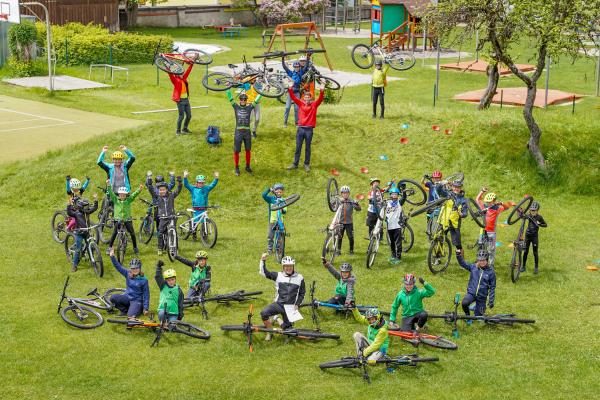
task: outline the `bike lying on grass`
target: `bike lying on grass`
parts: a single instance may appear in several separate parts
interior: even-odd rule
[[[365,356],[355,357],[344,357],[336,361],[326,362],[319,365],[321,369],[343,368],[347,369],[362,368],[363,379],[369,383],[371,382],[367,367],[371,365],[380,365],[385,364],[389,371],[401,366],[416,366],[420,363],[427,362],[435,362],[440,359],[437,357],[420,357],[416,354],[408,354],[410,355],[391,356],[385,355],[370,365]]]
[[[261,295],[263,291],[247,292],[244,290],[240,290],[222,295],[212,295],[208,297],[198,296],[187,298],[185,298],[183,304],[184,308],[198,306],[202,308],[202,315],[204,319],[208,319],[208,313],[206,309],[205,304],[209,302],[215,302],[218,304],[230,305],[230,303],[235,302],[241,303],[250,300],[255,300],[257,295]]]
[[[323,339],[333,339],[337,340],[341,337],[336,334],[326,333],[316,330],[289,328],[291,329],[268,328],[263,325],[252,325],[253,305],[250,305],[246,323],[245,321],[242,325],[224,325],[220,327],[224,331],[239,331],[244,333],[246,337],[250,352],[253,352],[253,333],[261,332],[282,335],[290,338],[294,338],[310,340]]]
[[[62,292],[57,311],[65,322],[72,326],[82,329],[90,329],[98,327],[102,325],[104,321],[103,316],[98,312],[89,307],[91,307],[112,313],[114,310],[114,306],[110,301],[110,297],[114,294],[121,294],[125,293],[125,289],[119,288],[113,288],[106,290],[101,296],[96,287],[88,293],[86,298],[74,298],[66,295],[66,291],[69,284],[70,277],[67,277]],[[62,303],[66,299],[69,305],[62,309]]]
[[[526,319],[516,318],[516,314],[499,314],[479,316],[468,315],[458,315],[458,307],[460,303],[460,293],[456,293],[454,300],[454,311],[447,311],[443,314],[429,314],[427,318],[438,319],[442,319],[446,322],[452,324],[452,336],[458,339],[459,335],[457,323],[458,320],[475,321],[481,321],[487,324],[494,325],[507,325],[511,326],[518,323],[529,324],[535,323],[536,321],[532,319]]]
[[[449,350],[454,350],[458,349],[458,345],[451,341],[441,336],[432,335],[416,331],[403,331],[398,328],[390,328],[388,330],[388,335],[399,337],[403,340],[410,343],[416,347],[421,343],[432,347]]]

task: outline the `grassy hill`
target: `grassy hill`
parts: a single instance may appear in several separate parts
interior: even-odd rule
[[[600,259],[600,252],[594,243],[600,228],[597,209],[599,156],[598,99],[586,98],[571,116],[568,106],[535,111],[544,132],[542,146],[552,164],[548,173],[539,173],[524,147],[528,135],[518,107],[476,112],[473,106],[449,101],[452,94],[485,86],[485,76],[442,72],[441,102],[433,109],[431,99],[435,71],[419,64],[403,75],[408,80],[389,83],[385,121],[370,120],[369,87],[346,88],[341,105],[322,105],[313,143],[313,172],[283,170],[293,157],[294,131],[281,128],[282,106],[267,100],[257,140],[253,144],[254,176],[234,177],[231,157],[233,114],[222,94],[204,94],[199,70],[192,77],[192,103],[210,105],[209,109],[194,111],[191,137],[174,137],[175,114],[145,115],[151,126],[98,138],[38,158],[2,166],[0,173],[1,264],[4,284],[0,288],[0,325],[3,390],[5,398],[145,398],[158,395],[165,398],[357,398],[407,395],[413,398],[594,398],[599,388],[596,373],[600,347],[595,335],[599,327],[596,274],[584,268]],[[255,306],[256,311],[272,300],[273,284],[258,275],[258,261],[266,242],[266,206],[260,197],[262,189],[280,180],[290,193],[301,193],[302,199],[290,209],[285,221],[290,234],[287,248],[307,282],[318,281],[317,297],[327,298],[336,284],[318,261],[324,233],[319,232],[333,217],[325,206],[325,187],[331,167],[340,170],[339,184],[349,184],[354,194],[367,192],[369,176],[418,178],[435,168],[466,173],[466,192],[473,197],[484,184],[508,200],[532,193],[542,204],[541,213],[550,226],[540,233],[541,274],[535,277],[529,272],[515,285],[510,282],[507,266],[511,252],[506,245],[517,235],[514,227],[499,228],[497,310],[537,319],[535,327],[460,326],[459,351],[443,352],[420,347],[419,354],[440,356],[438,364],[400,369],[389,375],[383,368],[372,370],[373,385],[366,385],[355,371],[321,372],[316,365],[353,353],[352,333],[366,328],[353,322],[320,310],[323,330],[341,334],[342,341],[308,343],[297,341],[263,343],[257,334],[254,354],[249,354],[242,335],[223,335],[218,326],[243,322],[248,306],[207,306],[212,319],[203,321],[198,310],[188,310],[185,319],[209,330],[213,337],[206,343],[166,334],[158,348],[149,348],[153,335],[143,331],[130,332],[109,324],[87,332],[69,328],[56,313],[56,304],[69,269],[62,248],[51,240],[48,223],[53,211],[64,206],[64,175],[91,176],[93,186],[104,181],[104,174],[94,163],[103,144],[115,148],[123,142],[138,156],[130,174],[133,182],[140,183],[148,169],[158,173],[189,169],[192,175],[220,170],[222,178],[210,201],[223,207],[212,215],[219,226],[219,240],[208,259],[213,267],[213,294],[244,288],[265,291]],[[464,293],[468,276],[454,261],[444,274],[433,276],[426,267],[425,218],[410,220],[416,234],[415,245],[398,266],[389,266],[382,251],[373,270],[365,270],[365,211],[356,215],[357,254],[348,257],[346,246],[340,259],[355,265],[360,303],[389,307],[405,273],[412,272],[427,279],[438,291],[425,305],[432,313],[448,310],[455,292]],[[2,85],[2,93],[75,108],[129,117],[131,111],[170,107],[170,84],[163,75],[159,86],[155,86],[156,72],[152,66],[132,66],[131,81],[109,90],[47,94]],[[215,56],[215,63],[236,62],[241,55],[262,52],[256,32],[241,40],[211,36],[199,37],[192,29],[167,32],[182,40],[224,44],[234,50]],[[555,88],[591,94],[593,63],[581,60],[573,65],[562,63],[552,70]],[[105,288],[123,285],[123,280],[106,260],[106,277],[97,280],[85,262],[71,280],[70,295],[81,295],[93,287]],[[347,47],[356,42],[349,39],[326,39],[336,68],[353,71]],[[157,257],[154,243],[141,247],[144,270],[150,278],[153,310],[159,294],[152,278]],[[220,125],[226,143],[216,148],[206,146],[202,134],[210,123]],[[392,339],[390,354],[410,353],[418,350]],[[450,327],[439,321],[429,323],[430,332],[450,336]],[[464,243],[476,240],[475,224],[466,221]],[[174,263],[182,287],[187,288],[188,268]],[[181,254],[191,257],[199,245],[183,241]],[[452,129],[449,137],[431,130],[433,124]],[[190,205],[186,191],[176,200],[179,209]],[[85,68],[70,68],[68,73],[85,77]],[[142,216],[144,208],[137,202],[134,215]],[[508,78],[506,86],[517,86],[517,80]],[[400,144],[399,137],[409,137],[408,145]],[[307,313],[301,326],[311,326]],[[360,173],[361,166],[370,168],[366,175]],[[278,269],[271,259],[267,267]],[[524,44],[523,61],[528,61]]]

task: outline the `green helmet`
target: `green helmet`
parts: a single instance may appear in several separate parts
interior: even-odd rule
[[[374,317],[376,317],[378,321],[379,319],[381,314],[377,308],[368,308],[365,312],[365,317],[368,319]]]
[[[198,259],[205,258],[203,259],[208,259],[208,253],[205,251],[203,250],[199,250],[201,251],[196,252],[196,258]]]
[[[203,175],[197,175],[196,178],[196,182],[205,182],[205,176]]]

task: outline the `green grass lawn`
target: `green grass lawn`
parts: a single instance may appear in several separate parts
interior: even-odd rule
[[[452,94],[485,86],[485,75],[442,72],[439,104],[433,109],[431,96],[436,70],[418,66],[400,75],[408,80],[391,82],[386,93],[386,120],[371,120],[368,86],[346,88],[341,105],[322,105],[313,143],[313,172],[283,170],[293,156],[294,131],[281,129],[282,105],[266,100],[258,139],[253,144],[254,176],[234,177],[231,157],[233,114],[222,94],[206,94],[200,84],[202,71],[194,71],[191,80],[192,104],[211,107],[195,111],[191,128],[196,135],[174,138],[175,114],[151,114],[133,118],[152,121],[149,125],[94,138],[38,157],[5,165],[0,171],[0,220],[2,279],[0,325],[3,398],[17,399],[178,398],[367,398],[378,397],[445,398],[595,398],[600,388],[596,375],[600,351],[597,291],[598,273],[585,270],[600,259],[600,252],[594,242],[600,230],[597,208],[599,157],[598,98],[588,97],[578,104],[574,116],[567,106],[534,111],[543,130],[542,147],[551,162],[548,173],[539,173],[524,146],[528,136],[519,107],[476,112],[473,105],[451,102]],[[257,312],[272,300],[273,284],[258,275],[258,261],[266,242],[266,205],[259,196],[262,189],[280,180],[290,193],[301,193],[302,199],[287,213],[288,249],[307,282],[318,281],[317,298],[329,298],[336,283],[320,264],[321,231],[332,217],[325,204],[325,187],[331,167],[340,170],[339,182],[350,186],[354,194],[367,192],[369,176],[417,178],[437,167],[446,172],[465,171],[467,194],[474,197],[481,186],[489,186],[503,198],[516,200],[531,193],[542,203],[541,213],[550,226],[540,232],[541,275],[524,274],[516,286],[510,282],[507,265],[516,227],[499,228],[497,310],[537,319],[535,326],[506,328],[461,325],[458,352],[441,352],[392,340],[390,354],[417,353],[441,358],[438,364],[399,369],[390,375],[382,368],[372,369],[372,385],[365,384],[357,371],[321,372],[316,365],[353,353],[352,333],[366,327],[321,310],[322,329],[342,335],[340,342],[263,341],[257,334],[254,354],[249,354],[242,334],[223,335],[218,326],[243,322],[248,305],[208,306],[211,319],[203,322],[198,309],[188,310],[184,319],[208,329],[213,337],[207,342],[166,334],[158,348],[150,348],[153,337],[149,332],[131,331],[109,324],[88,332],[69,328],[56,313],[56,304],[69,269],[61,246],[52,241],[49,228],[51,213],[65,205],[64,174],[92,177],[92,187],[106,179],[94,162],[104,143],[113,148],[125,142],[138,158],[131,171],[132,182],[140,183],[149,169],[157,173],[189,169],[192,175],[220,170],[222,178],[210,201],[223,207],[212,214],[220,229],[217,246],[209,251],[213,274],[213,294],[242,289],[265,292],[254,305]],[[382,251],[373,270],[365,270],[364,210],[355,217],[356,255],[348,256],[346,246],[340,260],[355,265],[359,302],[388,309],[407,271],[425,277],[438,291],[425,305],[432,312],[448,311],[455,293],[465,291],[468,275],[453,262],[444,274],[432,276],[426,265],[425,217],[410,220],[416,234],[415,245],[399,266],[389,266]],[[113,88],[49,95],[1,84],[2,94],[83,110],[130,118],[130,111],[173,107],[170,84],[163,74],[157,87],[155,68],[148,65],[131,66],[130,81]],[[215,56],[217,66],[263,51],[257,29],[243,39],[224,39],[216,35],[200,35],[196,29],[143,31],[169,33],[180,40],[222,44],[233,50]],[[564,61],[552,68],[553,88],[592,94],[594,62],[582,60],[572,65]],[[106,259],[106,277],[97,279],[85,262],[71,278],[70,295],[82,295],[92,287],[107,288],[125,284]],[[355,71],[347,47],[357,42],[351,39],[326,39],[336,69]],[[141,247],[144,270],[150,278],[153,310],[159,296],[152,278],[157,258],[154,243]],[[202,137],[207,125],[220,125],[225,142],[221,147],[208,147]],[[450,336],[451,327],[437,320],[429,324],[430,332]],[[473,222],[464,223],[464,242],[471,243],[478,235]],[[190,270],[183,265],[166,263],[175,268],[185,290]],[[181,254],[191,257],[200,245],[183,241]],[[189,195],[186,191],[176,200],[179,210],[189,206]],[[434,124],[453,130],[449,137],[431,130]],[[85,78],[85,67],[61,71]],[[506,78],[501,85],[519,86],[517,79]],[[140,217],[145,209],[137,201],[134,214]],[[525,43],[520,61],[528,61]],[[309,313],[300,326],[311,326]],[[409,144],[401,145],[399,137],[409,137]],[[369,167],[369,174],[360,174],[360,167]],[[271,259],[267,267],[278,269]]]

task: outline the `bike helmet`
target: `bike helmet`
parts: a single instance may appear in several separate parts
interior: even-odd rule
[[[340,270],[343,272],[351,272],[352,270],[352,265],[348,263],[344,263],[340,266]]]
[[[129,189],[125,188],[127,187],[122,186],[117,189],[117,194],[127,194],[129,193]]]
[[[76,202],[76,207],[81,208],[83,208],[89,206],[89,202],[87,199],[79,198]]]
[[[161,182],[164,182],[164,176],[162,175],[157,175],[155,179],[155,181],[157,184]]]
[[[490,192],[491,193],[487,193],[484,198],[484,202],[489,203],[490,203],[496,200],[497,196],[496,193]]]
[[[203,259],[208,259],[208,253],[205,251],[203,250],[199,250],[201,251],[196,252],[196,258],[198,259],[205,258]]]
[[[163,278],[166,279],[173,278],[177,276],[176,273],[177,272],[173,269],[168,269],[163,272]]]
[[[204,175],[197,175],[195,179],[196,179],[196,182],[205,182],[205,178],[206,179]]]
[[[71,178],[73,179],[70,179],[69,184],[71,189],[81,189],[82,185],[81,181],[75,178]]]
[[[381,66],[383,64],[382,60],[378,59],[376,61],[375,59],[374,65],[379,66]]]
[[[476,255],[477,261],[484,260],[488,260],[489,256],[489,254],[487,250],[482,249],[477,252],[477,257]]]
[[[241,93],[238,98],[239,98],[240,101],[244,101],[248,100],[248,95],[245,93]]]
[[[409,273],[404,276],[403,283],[407,285],[414,284],[415,284],[416,280],[414,274]]]
[[[432,174],[432,178],[440,178],[441,180],[442,176],[442,172],[439,170],[434,170]]]
[[[378,309],[376,308],[368,308],[365,312],[365,317],[368,319],[375,317],[376,318],[376,322],[370,325],[375,325],[380,319],[381,315]]]
[[[273,186],[273,190],[284,189],[284,185],[281,183],[275,183]]]
[[[307,61],[307,57],[304,55],[303,55],[299,57],[298,61]]]
[[[380,179],[376,178],[371,178],[370,180],[370,184],[373,184],[375,182],[379,182],[379,183],[381,182]]]
[[[393,187],[389,190],[390,195],[392,193],[400,194],[400,190],[396,187],[395,186]]]
[[[140,259],[135,258],[131,260],[129,264],[130,268],[134,269],[138,269],[142,267],[142,263]]]
[[[112,153],[112,159],[118,159],[122,160],[126,157],[125,156],[121,151],[116,151]]]
[[[346,192],[349,193],[350,191],[350,187],[346,185],[345,185],[341,187],[340,192],[342,193]]]
[[[295,265],[295,261],[292,257],[288,256],[284,256],[281,262],[282,266],[289,265]]]
[[[455,187],[461,187],[463,186],[463,182],[460,180],[455,180],[452,182],[452,186]]]
[[[540,207],[540,206],[539,202],[535,201],[533,201],[530,207],[530,210],[533,211],[538,211]]]
[[[156,184],[157,188],[163,187],[168,188],[168,186],[166,182],[162,181]]]
[[[300,63],[298,61],[294,61],[296,62],[292,62],[294,63],[292,64],[294,68],[299,67],[300,67]]]

